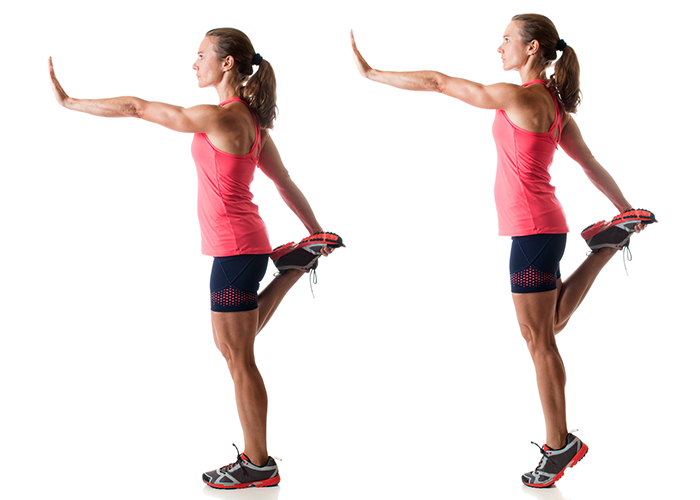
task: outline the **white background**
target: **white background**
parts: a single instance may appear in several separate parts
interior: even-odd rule
[[[0,496],[13,499],[72,498],[192,499],[205,496],[268,499],[504,498],[591,499],[634,498],[698,498],[697,474],[698,298],[695,219],[697,208],[697,5],[677,0],[646,8],[639,2],[422,2],[381,0],[344,2],[126,1],[111,5],[78,1],[13,3],[2,19],[0,218],[0,398]],[[516,73],[503,73],[496,49],[512,14],[531,11],[548,15],[581,59],[583,100],[577,119],[591,150],[615,177],[631,204],[653,210],[661,223],[632,238],[633,259],[626,277],[621,255],[612,260],[558,342],[567,367],[568,420],[592,451],[553,491],[524,491],[519,474],[534,468],[541,457],[530,441],[544,442],[544,426],[530,359],[515,320],[508,280],[509,239],[497,237],[492,190],[496,156],[489,129],[494,115],[439,95],[403,92],[359,78],[349,53],[348,32],[351,27],[369,64],[388,70],[433,69],[485,83],[520,82]],[[257,358],[269,392],[269,451],[282,459],[280,488],[218,493],[204,487],[199,475],[235,459],[231,441],[243,445],[228,372],[211,339],[208,300],[209,258],[199,255],[195,171],[189,152],[191,137],[130,119],[102,119],[59,108],[50,91],[45,60],[52,55],[58,76],[70,96],[90,98],[130,95],[186,106],[218,102],[213,89],[199,90],[191,66],[205,31],[231,25],[246,32],[277,73],[280,114],[273,136],[294,179],[306,194],[324,228],[341,234],[348,246],[321,262],[314,300],[304,279],[294,288],[258,341]],[[572,230],[562,266],[565,277],[586,257],[586,245],[577,233],[589,224],[615,215],[615,209],[561,151],[551,171]],[[304,237],[304,229],[260,173],[252,186],[274,246]]]

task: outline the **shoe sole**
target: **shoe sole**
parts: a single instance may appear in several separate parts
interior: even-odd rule
[[[612,227],[625,226],[625,231],[630,224],[632,229],[637,224],[651,224],[657,222],[653,213],[644,209],[636,209],[616,215],[608,224],[604,221],[600,221],[590,225],[580,233],[584,240],[588,240],[600,233]]]
[[[276,486],[280,481],[280,477],[281,476],[277,475],[273,477],[262,481],[258,481],[228,486],[210,483],[205,480],[204,482],[209,486],[216,489],[239,489],[256,488],[269,487]]]
[[[342,239],[339,235],[329,232],[325,232],[311,235],[301,240],[298,244],[299,247],[303,247],[313,245],[324,244],[330,248],[338,248],[344,246]]]
[[[577,464],[587,454],[588,450],[588,446],[582,442],[582,448],[564,468],[549,482],[541,484],[542,485],[536,484],[522,483],[526,486],[536,488],[548,488],[554,485],[554,483],[560,479],[564,474],[567,468],[571,468]]]

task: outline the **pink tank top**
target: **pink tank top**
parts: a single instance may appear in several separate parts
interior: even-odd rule
[[[563,114],[556,96],[552,94],[555,105],[555,120],[547,133],[536,133],[527,131],[513,124],[508,117],[504,110],[497,110],[492,130],[497,150],[497,171],[494,191],[499,223],[499,236],[522,236],[536,234],[552,234],[565,233],[569,231],[563,208],[555,195],[555,189],[551,184],[549,170],[562,131]],[[541,80],[534,80],[522,85],[526,86],[535,83],[547,84]]]
[[[255,140],[250,152],[245,155],[233,155],[217,149],[209,140],[206,134],[198,133],[194,135],[191,150],[196,165],[198,177],[198,212],[202,241],[202,254],[220,257],[248,254],[267,254],[272,252],[266,227],[258,212],[258,207],[252,202],[253,196],[250,189],[257,163],[256,152],[261,144],[261,133],[256,116],[252,113],[255,123]],[[245,102],[238,98],[233,98],[219,104],[222,106],[233,101]]]

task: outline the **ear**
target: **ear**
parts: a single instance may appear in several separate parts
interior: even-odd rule
[[[222,68],[224,72],[232,70],[235,64],[235,62],[234,58],[230,55],[228,55],[222,62]]]
[[[540,47],[538,40],[533,40],[529,43],[528,48],[528,55],[533,55],[537,53]]]

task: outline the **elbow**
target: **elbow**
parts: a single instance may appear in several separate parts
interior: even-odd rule
[[[427,81],[427,85],[428,90],[439,93],[443,94],[447,91],[447,86],[445,81],[437,77],[433,77]]]
[[[124,116],[136,118],[143,119],[145,115],[145,109],[141,102],[133,98],[126,98],[122,104],[121,108],[121,112]]]
[[[125,116],[141,119],[145,118],[144,117],[144,110],[141,108],[132,104],[131,104],[126,107],[125,112]]]

